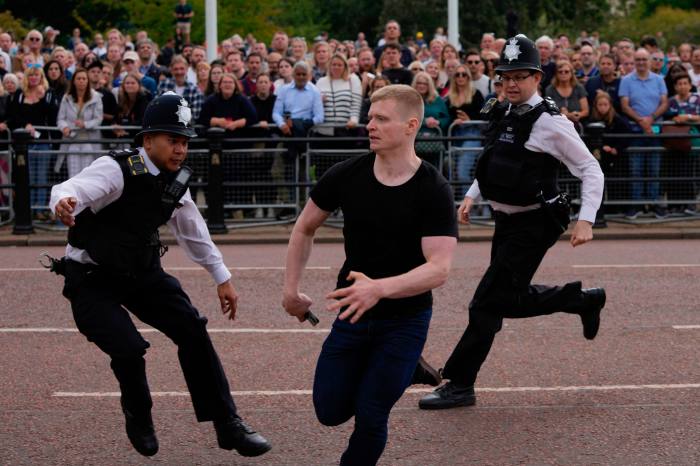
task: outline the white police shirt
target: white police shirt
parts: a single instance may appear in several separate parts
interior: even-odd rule
[[[581,193],[582,203],[578,219],[594,223],[597,211],[600,206],[603,194],[604,178],[602,171],[598,163],[581,139],[572,122],[562,115],[553,116],[545,111],[534,123],[530,136],[524,146],[531,151],[550,154],[565,165],[571,173],[582,181]],[[540,208],[539,203],[527,206],[515,206],[488,200],[490,205],[496,211],[511,214],[533,210]],[[475,180],[465,195],[479,201],[481,195],[477,179]],[[526,103],[534,107],[544,99],[536,92]]]
[[[62,198],[71,197],[78,199],[73,215],[77,216],[83,209],[89,208],[96,213],[121,197],[124,187],[124,179],[121,168],[116,160],[108,156],[103,156],[72,178],[60,184],[53,186],[49,205],[54,213],[56,205]],[[206,224],[193,200],[188,189],[180,201],[183,205],[175,210],[167,223],[179,244],[185,251],[190,259],[207,270],[218,285],[227,281],[232,276],[223,262],[221,253],[211,240]],[[96,264],[86,251],[67,244],[66,258],[81,263]],[[149,172],[156,176],[161,172],[149,158],[143,148],[139,148],[139,152],[143,157]]]

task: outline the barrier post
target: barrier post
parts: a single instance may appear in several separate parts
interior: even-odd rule
[[[224,128],[211,128],[207,130],[210,152],[208,171],[208,183],[206,191],[207,201],[207,225],[210,233],[215,234],[223,234],[228,232],[224,219],[223,173],[222,163],[223,149],[222,139],[224,135]]]
[[[15,218],[13,229],[13,234],[18,235],[34,233],[32,221],[30,189],[28,147],[31,136],[27,130],[23,129],[17,129],[13,131],[12,154],[12,169]]]

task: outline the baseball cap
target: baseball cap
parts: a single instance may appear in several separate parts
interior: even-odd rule
[[[137,62],[139,61],[139,57],[137,53],[134,51],[126,51],[124,54],[122,59],[123,61],[130,60]]]

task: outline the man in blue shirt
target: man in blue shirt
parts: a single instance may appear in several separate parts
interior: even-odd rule
[[[623,77],[620,84],[619,93],[623,112],[627,115],[633,132],[637,133],[654,134],[653,123],[660,119],[668,107],[667,91],[665,83],[662,77],[650,71],[650,54],[646,49],[640,48],[634,53],[635,67],[635,72]],[[647,176],[658,180],[645,182],[636,180],[631,182],[631,193],[633,201],[640,201],[644,199],[654,202],[660,199],[660,184],[658,179],[660,175],[661,157],[660,152],[636,152],[631,151],[629,155],[630,176],[634,179],[642,178],[646,166]],[[640,139],[632,141],[632,146],[641,147],[660,147],[660,142],[652,138]],[[634,219],[639,215],[642,204],[638,202],[629,208],[627,214],[627,219]],[[666,216],[666,210],[658,203],[655,207],[655,213],[658,218]]]
[[[294,83],[285,86],[280,89],[273,111],[273,119],[282,132],[286,135],[292,135],[294,125],[289,123],[297,121],[312,125],[323,123],[324,119],[323,106],[320,93],[309,81],[309,66],[303,62],[297,62],[294,67]]]
[[[293,70],[294,82],[283,86],[279,91],[273,110],[272,120],[285,137],[306,137],[311,127],[323,123],[324,119],[324,113],[321,95],[317,88],[309,82],[310,76],[310,68],[306,63],[301,61],[296,63]],[[300,154],[304,152],[304,143],[292,143],[285,144],[288,151],[285,157],[285,180],[293,180],[306,181],[300,170],[296,176],[293,173],[295,161]]]

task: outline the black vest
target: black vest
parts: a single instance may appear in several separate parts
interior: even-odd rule
[[[504,103],[485,107],[489,117],[490,122],[485,132],[485,147],[477,163],[476,174],[481,194],[486,199],[510,205],[525,206],[540,203],[540,192],[547,199],[553,198],[559,193],[557,179],[560,162],[549,154],[531,151],[525,148],[525,144],[529,137],[535,121],[545,112],[558,116],[559,111],[553,102],[545,100],[520,116],[512,111],[505,116],[508,104]]]
[[[162,202],[163,192],[177,174],[162,172],[156,177],[146,170],[137,168],[146,166],[136,150],[109,153],[120,165],[124,179],[124,189],[122,195],[114,202],[106,206],[96,214],[88,207],[77,216],[75,225],[68,230],[68,243],[75,247],[86,250],[92,259],[99,265],[115,273],[124,273],[134,275],[160,266],[160,255],[161,244],[159,239],[158,228],[170,219],[177,203]],[[175,201],[180,200],[184,191]],[[129,159],[136,163],[130,165]]]

